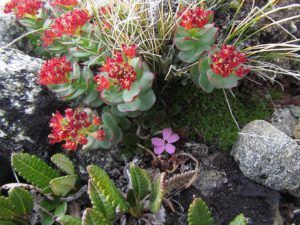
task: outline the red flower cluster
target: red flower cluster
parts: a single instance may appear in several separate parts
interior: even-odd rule
[[[31,15],[33,16],[37,14],[37,12],[42,6],[42,1],[38,0],[11,0],[10,2],[5,5],[4,10],[5,13],[9,13],[13,12],[16,14],[17,18],[22,18],[26,16],[26,14]]]
[[[44,63],[39,74],[39,80],[38,82],[43,85],[51,85],[60,84],[68,82],[69,73],[72,71],[72,67],[71,62],[67,61],[66,56],[61,56],[63,57],[56,57],[49,60]]]
[[[75,10],[68,12],[60,17],[55,19],[52,25],[50,30],[46,30],[42,36],[42,38],[45,47],[51,44],[52,44],[55,39],[60,37],[63,35],[73,35],[80,31],[80,28],[83,26],[89,21],[90,17],[87,11],[83,10],[75,9]]]
[[[213,11],[206,11],[203,9],[199,7],[195,8],[196,9],[183,10],[183,12],[179,13],[179,16],[181,16],[180,26],[181,26],[188,30],[194,28],[203,28],[209,21],[209,16],[213,14]]]
[[[69,7],[73,7],[77,5],[78,3],[78,1],[76,0],[54,0],[51,4],[54,6],[60,6]]]
[[[210,66],[213,72],[217,74],[222,75],[222,77],[227,77],[231,74],[234,73],[237,77],[242,77],[249,73],[250,71],[249,69],[244,67],[242,64],[247,62],[248,60],[245,54],[237,51],[235,47],[230,45],[222,45],[221,50],[215,53],[211,56],[211,58],[213,62]]]
[[[124,53],[124,55],[120,52],[116,52],[113,58],[107,58],[105,63],[99,70],[102,72],[106,72],[107,76],[100,74],[96,75],[94,79],[97,85],[97,90],[100,91],[110,88],[111,85],[116,86],[120,86],[121,90],[125,89],[129,90],[132,84],[136,79],[136,73],[133,67],[126,60],[124,56],[127,56],[127,58],[132,58],[136,56],[136,45],[128,46],[122,45],[122,49]]]
[[[53,144],[64,141],[63,148],[69,150],[76,150],[79,144],[84,145],[88,143],[88,139],[87,138],[93,125],[100,125],[98,124],[93,124],[90,120],[89,115],[84,111],[68,109],[65,110],[65,117],[62,116],[61,113],[57,111],[52,117],[49,125],[51,128],[51,134],[48,136],[50,144]],[[105,133],[103,129],[101,129],[93,133],[98,140],[104,140],[105,136]],[[100,121],[98,116],[96,120]],[[95,121],[95,119],[92,120]]]

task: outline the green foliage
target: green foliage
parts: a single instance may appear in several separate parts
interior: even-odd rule
[[[81,225],[82,223],[81,224],[81,219],[79,219],[79,218],[67,215],[64,215],[58,218],[58,222],[62,225]]]
[[[30,183],[34,185],[43,190],[43,192],[48,193],[51,191],[49,187],[49,184],[52,179],[55,178],[59,177],[59,173],[36,156],[27,154],[28,153],[16,153],[12,155],[12,159],[11,160],[12,166],[18,173],[21,176],[25,179]]]
[[[32,213],[33,207],[33,198],[29,191],[26,190],[22,188],[14,188],[9,191],[9,198],[14,207],[14,210],[17,214],[22,215],[29,215]]]
[[[164,120],[158,123],[152,122],[153,131],[161,130],[163,128],[171,125],[176,128],[181,129],[186,127],[190,127],[189,134],[189,138],[198,140],[199,135],[203,136],[208,143],[218,144],[219,147],[224,150],[229,150],[235,142],[239,131],[231,116],[224,94],[222,90],[217,90],[209,95],[198,90],[195,86],[190,83],[185,86],[173,84],[172,90],[163,97],[168,107],[167,112],[170,116],[162,117]],[[228,91],[227,96],[233,113],[241,128],[242,127],[249,122],[258,119],[265,119],[271,114],[271,110],[269,106],[269,100],[263,97],[263,93],[256,95],[260,92],[245,92],[244,90],[236,89],[233,92],[235,96],[234,98]],[[161,108],[156,107],[148,113],[154,116],[157,111],[158,113]],[[180,112],[175,114],[177,106]]]
[[[229,225],[246,225],[248,224],[247,220],[243,214],[239,214],[239,215],[235,217],[233,221],[231,221]]]
[[[7,225],[28,225],[29,220],[31,213],[33,209],[33,200],[32,196],[29,191],[19,187],[17,187],[10,190],[7,197],[0,196],[0,224]]]
[[[178,55],[178,56],[183,62],[188,63],[192,63],[200,59],[200,58],[205,51],[208,51],[215,42],[216,36],[218,29],[213,25],[215,24],[207,24],[206,26],[201,29],[193,29],[187,30],[184,28],[180,26],[177,29],[175,33],[175,39],[174,41],[176,46],[180,51]]]
[[[125,198],[124,198],[122,194],[113,183],[105,172],[105,171],[98,167],[94,165],[90,165],[87,169],[91,180],[94,184],[96,188],[98,188],[101,192],[106,201],[111,203],[111,205],[117,208],[121,211],[127,212],[128,210],[128,205]]]
[[[66,155],[59,153],[57,153],[51,157],[51,161],[61,170],[65,173],[69,175],[75,175],[75,168],[73,163]]]
[[[96,187],[94,183],[90,180],[88,186],[88,191],[89,197],[92,203],[94,209],[95,209],[100,212],[103,215],[110,221],[114,219],[115,215],[115,207],[112,206],[110,202],[107,201],[107,200],[100,190]]]
[[[69,175],[65,176],[52,179],[49,184],[54,194],[60,196],[66,196],[69,192],[75,188],[76,181],[77,179],[77,175]]]
[[[146,171],[137,167],[132,164],[131,163],[130,169],[131,185],[132,183],[133,190],[135,194],[135,198],[139,201],[144,199],[148,194],[151,189],[151,183],[149,175]]]
[[[84,211],[82,221],[82,225],[110,225],[111,223],[98,211],[94,209],[88,208]]]
[[[128,116],[135,117],[142,111],[147,111],[152,107],[156,100],[155,94],[151,88],[153,83],[154,78],[154,74],[150,72],[148,66],[143,62],[141,58],[137,57],[130,60],[130,64],[134,67],[134,69],[137,74],[137,79],[132,85],[130,90],[124,90],[120,91],[119,88],[111,88],[108,90],[103,90],[101,93],[101,97],[103,101],[107,104],[111,106],[116,106],[118,113],[124,116]]]
[[[189,225],[214,225],[213,219],[210,211],[208,207],[205,202],[201,199],[200,198],[196,198],[190,206],[189,208],[188,215],[188,219]]]
[[[158,174],[153,183],[150,195],[150,209],[152,213],[156,213],[160,210],[164,194],[165,190],[163,183],[164,183],[164,174]]]

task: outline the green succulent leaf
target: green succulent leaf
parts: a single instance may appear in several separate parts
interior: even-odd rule
[[[143,95],[139,96],[136,100],[130,103],[126,103],[120,104],[118,106],[118,110],[121,112],[127,112],[142,111],[146,111],[150,109],[153,105],[155,103],[156,99],[155,95],[152,89],[151,88],[148,92]]]
[[[239,214],[239,215],[235,217],[233,221],[231,221],[229,225],[246,225],[248,224],[247,220],[243,214]]]
[[[18,173],[21,176],[30,183],[42,189],[44,193],[50,193],[51,191],[49,184],[52,179],[59,177],[59,173],[54,169],[39,158],[33,155],[32,155],[25,153],[16,153],[12,155],[12,159],[11,160],[12,166]]]
[[[195,65],[191,67],[190,72],[191,75],[193,80],[197,87],[199,87],[204,91],[208,93],[210,93],[214,90],[214,86],[213,85],[209,80],[207,76],[207,73],[210,68],[208,63],[208,59],[206,58],[198,60],[200,61]]]
[[[123,96],[123,92],[122,92],[115,90],[103,90],[101,93],[101,98],[106,104],[110,105],[119,104],[124,102]]]
[[[116,121],[112,115],[113,114],[107,113],[109,112],[104,112],[102,115],[102,120],[104,124],[105,125],[110,128],[113,134],[112,143],[112,144],[116,144],[120,142],[122,139],[122,131],[118,125]]]
[[[50,186],[54,194],[58,196],[66,196],[70,191],[75,189],[76,179],[77,181],[77,175],[68,175],[66,176],[60,177],[52,179],[50,182]]]
[[[8,220],[13,219],[16,215],[15,209],[14,206],[11,201],[10,198],[5,198],[7,197],[0,196],[0,219],[3,220]]]
[[[137,200],[142,200],[147,196],[151,189],[151,182],[149,174],[144,170],[137,167],[132,164],[130,166],[130,173],[131,183]]]
[[[75,171],[75,167],[73,163],[66,155],[59,153],[57,153],[51,157],[51,161],[61,170],[65,173],[71,175],[76,175]]]
[[[134,71],[136,72],[137,76],[138,77],[142,75],[143,71],[143,63],[141,58],[139,57],[137,57],[130,60],[130,65],[134,67]]]
[[[82,225],[111,225],[111,223],[102,215],[100,211],[95,210],[95,209],[88,208],[84,211],[82,219]]]
[[[114,207],[108,202],[107,201],[105,197],[102,193],[95,185],[91,180],[89,180],[88,187],[88,191],[89,197],[92,203],[94,209],[101,212],[102,215],[110,221],[114,219],[115,217],[115,207]]]
[[[231,74],[227,77],[223,77],[214,73],[210,70],[209,70],[207,74],[208,76],[209,81],[213,84],[215,88],[220,89],[227,89],[235,87],[238,85],[238,80],[242,79],[241,78],[236,76],[237,75]]]
[[[124,90],[123,93],[123,98],[126,103],[128,102],[132,102],[140,93],[142,89],[142,88],[139,83],[140,82],[134,82],[131,86],[129,90]]]
[[[160,173],[155,179],[152,185],[152,187],[150,195],[150,210],[152,213],[156,213],[160,210],[165,190],[163,183],[164,179],[164,174]]]
[[[62,225],[81,225],[81,219],[78,218],[73,216],[68,215],[64,215],[58,218],[58,222]]]
[[[189,225],[214,225],[213,219],[210,211],[208,207],[205,202],[201,199],[200,198],[196,198],[190,206],[188,212],[188,219]]]
[[[142,89],[141,94],[147,93],[146,92],[152,87],[155,75],[153,73],[149,72],[147,72],[145,71],[139,81],[137,81]]]
[[[9,198],[15,210],[14,211],[20,215],[29,215],[32,213],[33,207],[33,198],[30,192],[22,188],[16,187],[18,188],[14,188],[9,191]]]
[[[105,171],[98,167],[94,165],[90,165],[87,169],[90,177],[98,190],[100,191],[105,198],[107,202],[110,202],[112,206],[117,208],[121,211],[126,212],[128,211],[128,205],[125,198],[124,198],[122,194],[117,188],[106,173]]]

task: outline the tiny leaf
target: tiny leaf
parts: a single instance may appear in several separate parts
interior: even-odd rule
[[[65,173],[71,175],[75,175],[75,168],[73,163],[66,155],[59,153],[57,153],[51,157],[51,161],[61,170]]]

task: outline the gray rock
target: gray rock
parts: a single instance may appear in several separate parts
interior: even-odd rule
[[[293,134],[294,128],[297,123],[297,119],[294,117],[290,108],[285,108],[283,109],[279,109],[274,112],[272,116],[271,121],[272,125],[286,134],[291,137],[293,136]]]
[[[52,112],[56,110],[60,104],[54,95],[51,94],[37,84],[37,73],[40,68],[43,61],[41,59],[33,58],[19,51],[19,50],[12,49],[10,50],[4,50],[0,51],[0,136],[0,147],[1,145],[0,155],[9,155],[10,152],[15,151],[25,150],[29,152],[33,152],[37,151],[38,154],[47,154],[47,136],[49,133],[48,123]]]
[[[18,23],[14,15],[4,14],[0,13],[0,48],[6,45],[14,40],[20,36],[24,33],[25,33],[25,29],[19,24]],[[14,48],[22,49],[26,50],[28,46],[28,42],[26,39],[22,39],[11,46],[9,47]]]
[[[235,144],[231,153],[239,165],[239,167],[246,177],[250,179],[266,186],[272,189],[289,193],[295,196],[300,196],[300,148],[297,142],[276,128],[271,124],[262,120],[256,120],[246,125],[240,133],[237,141]]]

